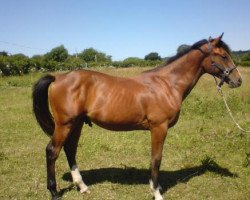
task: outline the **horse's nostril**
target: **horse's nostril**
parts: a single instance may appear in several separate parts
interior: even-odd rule
[[[241,84],[242,83],[242,79],[240,77],[238,80],[238,84]]]

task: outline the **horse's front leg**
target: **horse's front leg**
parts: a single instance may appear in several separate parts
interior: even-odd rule
[[[151,130],[151,172],[150,187],[153,193],[155,200],[163,200],[163,198],[161,194],[160,195],[160,190],[161,188],[159,184],[159,171],[161,163],[162,158],[162,154],[164,143],[167,133],[167,126],[165,123],[161,125],[153,128]]]

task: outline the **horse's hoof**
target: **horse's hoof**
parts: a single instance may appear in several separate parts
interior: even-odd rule
[[[90,190],[87,188],[83,188],[85,189],[81,189],[80,192],[82,194],[90,194]]]
[[[61,200],[61,196],[56,195],[58,196],[54,196],[53,195],[52,200]]]

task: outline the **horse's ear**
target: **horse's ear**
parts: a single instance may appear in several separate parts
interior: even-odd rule
[[[224,34],[224,31],[219,37],[215,38],[212,42],[212,43],[215,47],[221,40]],[[209,39],[209,41],[210,41],[210,40]]]
[[[223,31],[220,37],[219,35],[220,39],[221,40],[224,34],[224,33]]]

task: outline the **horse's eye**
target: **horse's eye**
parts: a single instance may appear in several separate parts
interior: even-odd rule
[[[220,56],[224,59],[222,60],[227,60],[227,56],[225,55]]]

